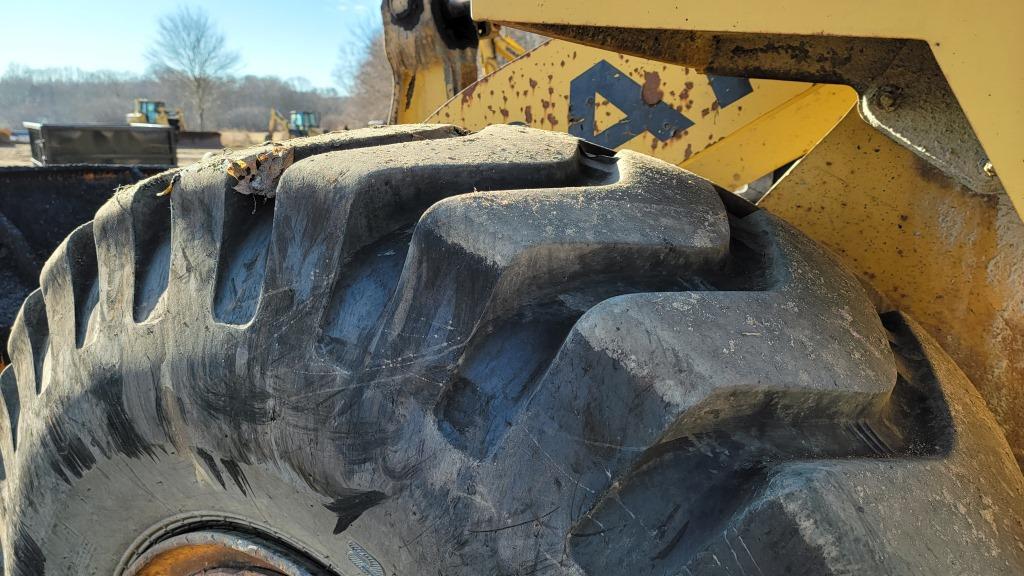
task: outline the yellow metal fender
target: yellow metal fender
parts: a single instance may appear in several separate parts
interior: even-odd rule
[[[396,75],[395,95],[392,110],[392,123],[403,124],[419,123],[434,113],[439,102],[443,102],[451,98],[457,85],[449,66],[441,61],[410,70],[403,70]]]
[[[476,131],[491,124],[512,123],[571,133],[609,148],[638,150],[695,172],[727,188],[735,189],[808,152],[856,103],[856,93],[849,87],[702,75],[691,69],[625,55],[553,39],[471,85],[442,106],[426,121],[452,123]]]
[[[1024,48],[1024,36],[1020,29],[1024,19],[1024,2],[1017,0],[986,0],[970,4],[955,0],[831,0],[788,0],[783,4],[761,0],[732,0],[726,5],[713,2],[680,2],[676,0],[645,0],[638,2],[608,0],[472,0],[473,19],[502,23],[588,26],[627,29],[664,29],[759,34],[821,35],[922,40],[927,43],[1019,213],[1024,215],[1024,97],[1024,68],[1020,61]]]
[[[823,141],[801,160],[759,201],[759,206],[785,218],[808,235],[828,247],[881,295],[880,308],[907,311],[929,330],[976,385],[1004,429],[1019,462],[1024,463],[1024,323],[1024,269],[1018,257],[1024,250],[1024,226],[1006,195],[973,193],[866,123],[852,110]]]

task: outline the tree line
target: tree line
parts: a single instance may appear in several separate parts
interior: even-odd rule
[[[178,107],[183,109],[190,129],[199,129],[197,109],[189,100],[186,91],[157,77],[108,72],[84,72],[76,70],[45,70],[11,67],[0,78],[0,125],[20,128],[22,121],[125,123],[125,113],[132,111],[133,99],[142,97],[165,101],[171,109]],[[217,82],[215,96],[209,104],[205,126],[211,129],[266,131],[270,106],[281,110],[319,110],[326,121],[343,124],[345,98],[330,90],[313,90],[303,87],[302,83],[273,77],[244,76],[224,78]]]
[[[341,48],[343,63],[334,74],[339,83],[349,89],[344,95],[333,89],[315,89],[303,78],[282,79],[274,76],[232,75],[238,56],[224,47],[223,38],[204,13],[195,9],[181,8],[160,19],[160,27],[169,31],[147,54],[151,66],[146,74],[70,69],[35,69],[13,65],[0,76],[0,127],[20,128],[23,121],[124,123],[126,113],[131,111],[135,97],[166,101],[169,109],[182,108],[188,129],[266,131],[271,106],[286,114],[290,110],[307,110],[320,112],[323,127],[330,130],[361,127],[371,121],[388,119],[392,79],[379,32],[370,32]]]

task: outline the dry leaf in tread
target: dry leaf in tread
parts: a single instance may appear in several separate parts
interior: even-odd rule
[[[238,192],[247,195],[251,194],[267,197],[275,197],[277,182],[281,175],[291,164],[293,160],[293,153],[292,148],[278,144],[268,151],[263,151],[241,159],[228,162],[226,173],[236,179],[236,183],[232,188]]]
[[[156,194],[157,197],[169,196],[173,191],[174,186],[179,182],[180,178],[180,173],[175,173],[172,177],[167,187],[161,191]]]

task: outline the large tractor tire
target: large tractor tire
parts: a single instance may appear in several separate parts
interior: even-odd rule
[[[897,313],[879,317],[861,286],[819,247],[784,223],[687,172],[636,153],[607,151],[567,136],[502,125],[469,135],[450,127],[410,126],[329,135],[212,159],[124,188],[53,254],[11,332],[12,366],[1,375],[2,555],[9,575],[235,573],[246,565],[255,573],[373,575],[1024,574],[1024,481],[995,422],[965,376],[913,321]]]

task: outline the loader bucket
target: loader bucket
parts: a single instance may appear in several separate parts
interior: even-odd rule
[[[217,149],[222,148],[221,137],[221,133],[214,131],[184,131],[178,133],[178,146],[184,148],[206,148]]]
[[[33,162],[38,165],[87,164],[173,166],[177,164],[176,141],[173,129],[166,126],[148,125],[56,124],[25,122],[24,126],[29,133]]]

